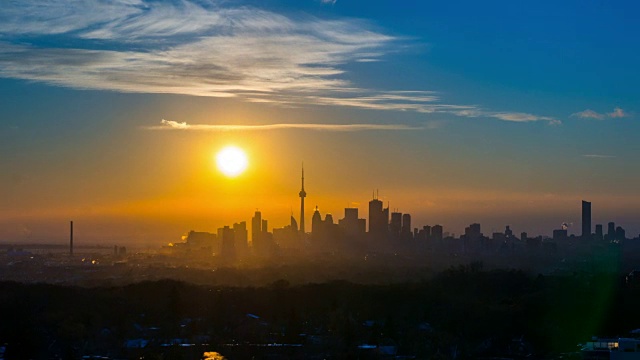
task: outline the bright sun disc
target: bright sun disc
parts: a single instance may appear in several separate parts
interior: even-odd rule
[[[244,172],[248,165],[248,160],[246,155],[243,150],[237,147],[233,146],[229,146],[221,150],[216,156],[216,161],[218,169],[224,174],[229,177],[234,177],[239,175]]]

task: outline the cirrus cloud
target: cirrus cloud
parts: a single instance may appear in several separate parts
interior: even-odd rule
[[[609,118],[622,118],[630,116],[621,108],[615,107],[612,112],[608,113],[599,113],[590,109],[589,109],[571,114],[572,117],[576,117],[590,119],[594,119],[601,120]]]
[[[186,122],[180,122],[162,119],[160,125],[142,127],[148,130],[181,130],[204,131],[262,131],[273,130],[296,129],[326,131],[359,131],[382,130],[388,131],[409,130],[422,130],[426,128],[399,124],[347,124],[289,123],[250,125],[222,124],[189,124]]]
[[[435,91],[389,91],[359,88],[346,79],[344,65],[350,63],[376,62],[405,39],[383,33],[369,22],[357,19],[323,19],[307,15],[294,18],[263,9],[224,2],[188,0],[155,1],[147,0],[72,0],[61,2],[42,0],[24,0],[5,3],[0,11],[0,77],[22,79],[78,89],[91,89],[138,93],[161,93],[217,97],[239,97],[246,101],[284,106],[314,105],[352,107],[371,110],[410,111],[428,114],[442,114],[473,118],[481,117],[514,122],[544,121],[551,124],[560,122],[550,117],[518,112],[484,110],[476,105],[446,104]],[[611,117],[625,116],[621,109]]]

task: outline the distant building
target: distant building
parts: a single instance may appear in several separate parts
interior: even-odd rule
[[[607,237],[607,241],[614,241],[616,237],[615,224],[615,222],[609,222],[608,225]]]
[[[369,203],[369,233],[375,237],[386,238],[388,230],[389,218],[389,208],[383,209],[383,203],[375,197]]]
[[[404,213],[402,217],[402,222],[401,239],[406,241],[407,240],[411,240],[413,237],[411,225],[411,215],[407,213]]]
[[[427,225],[424,225],[422,231],[423,231],[423,235],[422,236],[423,240],[427,241],[431,240],[432,232],[432,227]]]
[[[603,230],[603,225],[601,224],[596,224],[595,227],[595,238],[600,241],[601,241],[604,239]]]
[[[334,223],[333,217],[332,214],[329,213],[325,215],[325,225],[333,225]]]
[[[389,226],[389,233],[392,239],[397,240],[400,238],[400,234],[402,227],[402,213],[398,212],[392,212],[391,215]]]
[[[553,241],[557,242],[555,243],[566,241],[568,238],[568,233],[566,229],[556,229],[558,230],[553,230]]]
[[[591,236],[591,203],[583,200],[582,203],[582,234],[581,236],[583,240],[588,240]]]
[[[246,256],[248,253],[248,234],[246,221],[241,221],[243,222],[233,224],[233,228],[235,241],[235,246],[237,251],[237,255],[242,256]]]
[[[434,225],[431,229],[431,238],[435,241],[442,241],[443,237],[443,227],[440,225]]]
[[[343,230],[346,235],[352,237],[360,237],[364,235],[366,231],[366,219],[358,219],[358,208],[345,208],[345,213],[344,218],[339,220],[339,225]]]
[[[321,215],[317,206],[316,207],[312,216],[312,234],[317,236],[318,234],[322,232],[323,223],[322,220]]]
[[[230,261],[235,260],[236,255],[235,240],[235,233],[233,229],[228,226],[224,226],[223,228],[218,229],[218,236],[221,240],[221,245],[220,254],[224,261]]]
[[[470,240],[477,240],[483,237],[483,235],[481,231],[481,225],[478,223],[474,223],[469,226],[465,228],[465,233],[466,237]]]
[[[191,230],[187,235],[185,239],[189,247],[193,249],[193,248],[197,249],[206,248],[213,249],[216,241],[216,234],[211,233],[207,232],[199,232]]]
[[[302,235],[299,231],[297,221],[292,215],[290,218],[290,224],[285,226],[282,228],[273,228],[273,238],[276,243],[282,248],[295,249],[299,249],[302,245],[302,240],[301,242]]]
[[[507,225],[505,229],[505,232],[504,233],[506,237],[510,239],[511,238],[513,237],[513,231],[509,228],[511,227]]]
[[[252,245],[254,246],[260,241],[262,230],[262,223],[261,212],[256,210],[256,211],[253,218],[252,219],[252,227],[251,231],[252,235],[251,239],[252,241]]]

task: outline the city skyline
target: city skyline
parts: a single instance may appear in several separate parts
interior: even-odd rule
[[[276,228],[288,225],[292,213],[304,212],[306,220],[298,223],[308,229],[315,206],[337,218],[345,207],[357,207],[365,217],[371,189],[380,189],[380,200],[402,213],[410,213],[412,224],[440,224],[458,235],[472,222],[501,231],[507,223],[511,228],[549,236],[565,222],[572,234],[581,235],[580,200],[594,203],[592,224],[622,223],[630,236],[640,233],[637,157],[640,153],[637,84],[640,80],[640,26],[634,17],[640,6],[632,2],[494,3],[378,2],[271,0],[267,1],[147,0],[47,2],[27,0],[7,3],[0,11],[0,90],[3,119],[0,130],[0,242],[66,241],[68,219],[76,220],[77,243],[125,243],[154,245],[173,241],[191,228],[209,231],[251,217],[251,209],[260,208]],[[247,155],[246,171],[231,179],[215,167],[215,154],[233,144]],[[306,196],[301,196],[298,174],[304,160]]]

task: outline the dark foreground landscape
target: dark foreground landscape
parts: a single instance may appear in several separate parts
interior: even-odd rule
[[[152,281],[120,286],[83,287],[7,282],[0,283],[0,344],[5,343],[5,359],[70,359],[91,358],[116,359],[203,359],[206,352],[212,358],[223,356],[228,359],[334,359],[355,358],[368,359],[391,358],[450,359],[481,358],[544,359],[578,357],[579,345],[595,335],[625,335],[640,326],[640,289],[628,275],[612,274],[530,275],[520,271],[484,270],[479,263],[452,268],[420,282],[385,285],[365,285],[339,281],[317,284],[291,285],[284,279],[262,287],[220,287],[197,285],[172,280]]]

